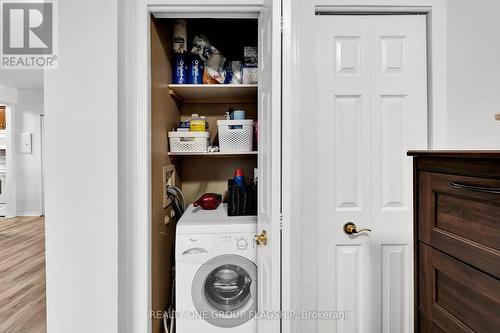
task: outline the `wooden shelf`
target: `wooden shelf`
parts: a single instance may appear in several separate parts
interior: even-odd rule
[[[495,119],[498,121],[500,121],[500,113],[495,115]]]
[[[253,151],[249,152],[206,152],[202,153],[184,152],[169,152],[168,155],[171,156],[190,156],[211,157],[224,157],[245,156],[255,156],[259,153],[256,151]]]
[[[239,102],[256,103],[258,85],[217,85],[219,84],[209,85],[183,84],[169,84],[168,87],[169,94],[171,95],[182,103],[226,103]]]

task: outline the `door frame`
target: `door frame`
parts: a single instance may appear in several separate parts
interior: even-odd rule
[[[119,117],[118,121],[119,161],[118,177],[119,181],[119,249],[118,321],[119,331],[124,333],[151,332],[152,327],[151,308],[151,213],[150,201],[151,197],[150,146],[150,94],[151,90],[150,77],[150,34],[149,15],[154,12],[170,12],[183,13],[196,11],[203,12],[209,11],[218,16],[232,15],[236,13],[252,11],[263,6],[262,0],[124,0],[118,10],[119,70],[118,85]],[[290,298],[286,288],[282,288],[282,296],[285,301]],[[289,165],[284,162],[283,175],[288,174]],[[287,59],[289,50],[283,49],[283,58]],[[283,240],[289,234],[283,229]],[[283,257],[283,262],[289,264],[290,260]],[[283,216],[283,225],[288,225],[285,220]],[[283,0],[284,4],[292,0]],[[283,244],[291,243],[284,240]],[[287,83],[287,77],[282,78]]]
[[[41,194],[40,203],[41,211],[41,215],[45,217],[45,180],[44,175],[45,171],[44,166],[44,159],[45,149],[44,145],[45,139],[44,141],[45,125],[45,117],[43,113],[39,115],[40,142],[40,176]]]
[[[6,144],[6,181],[5,192],[6,206],[5,217],[15,217],[17,214],[17,202],[16,179],[16,156],[17,152],[16,147],[16,115],[15,111],[17,104],[17,89],[12,88],[12,97],[6,94],[7,97],[0,96],[6,100],[0,100],[1,105],[5,106],[6,128],[2,133],[5,134]]]

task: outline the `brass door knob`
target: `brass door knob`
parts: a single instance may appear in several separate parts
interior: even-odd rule
[[[267,234],[265,230],[264,229],[260,235],[255,235],[255,241],[258,246],[266,246],[267,244]]]
[[[371,229],[365,228],[358,230],[355,224],[351,222],[349,222],[345,224],[343,228],[344,232],[349,235],[357,234],[363,232],[371,232]]]

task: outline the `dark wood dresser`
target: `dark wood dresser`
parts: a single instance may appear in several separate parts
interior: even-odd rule
[[[450,333],[473,332],[500,333],[500,151],[412,151],[408,154],[414,157],[414,186],[415,284],[415,332],[445,332]]]

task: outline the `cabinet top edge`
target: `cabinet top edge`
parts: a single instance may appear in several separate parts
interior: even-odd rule
[[[408,156],[419,157],[426,157],[463,158],[500,158],[500,150],[410,150],[407,154]]]

